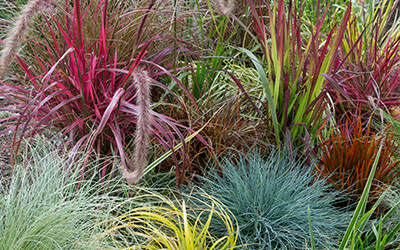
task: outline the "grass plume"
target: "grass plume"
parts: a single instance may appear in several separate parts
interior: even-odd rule
[[[43,11],[50,11],[56,8],[56,6],[53,1],[47,0],[30,0],[24,7],[21,14],[17,19],[13,28],[9,32],[6,39],[4,40],[0,58],[0,78],[3,78],[6,73],[9,64],[17,53],[17,49],[27,33],[28,27],[32,21],[33,21],[37,14]]]
[[[216,10],[222,14],[223,15],[227,15],[231,13],[234,7],[234,0],[215,0],[215,6]]]
[[[136,98],[138,107],[138,116],[136,133],[135,140],[134,163],[135,169],[132,173],[123,165],[122,169],[122,173],[126,180],[130,184],[135,184],[139,179],[143,173],[146,164],[147,154],[147,147],[149,143],[149,136],[151,132],[151,122],[152,118],[151,114],[150,97],[150,79],[147,72],[143,70],[136,70],[133,74],[133,81],[137,88],[137,94]]]

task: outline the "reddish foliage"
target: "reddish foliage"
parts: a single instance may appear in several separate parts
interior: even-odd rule
[[[262,110],[253,105],[260,115],[273,122],[277,145],[289,140],[296,146],[306,145],[308,147],[310,141],[324,125],[323,115],[326,105],[325,78],[321,75],[332,74],[339,59],[337,55],[339,48],[340,42],[344,35],[351,11],[350,3],[339,26],[330,30],[323,43],[320,37],[325,35],[320,32],[327,17],[329,3],[320,15],[318,14],[315,23],[307,23],[303,21],[302,16],[304,12],[305,2],[293,0],[287,1],[273,1],[269,4],[261,0],[247,0],[253,22],[254,35],[261,49],[263,62],[266,66],[263,84],[266,93],[271,92],[271,96],[268,100],[267,110]],[[302,34],[304,30],[310,30],[311,35],[306,36]],[[242,91],[246,91],[239,81],[235,81]],[[318,6],[320,1],[316,1]]]
[[[356,200],[361,196],[371,170],[376,155],[381,144],[383,147],[379,160],[370,194],[370,199],[376,199],[380,194],[399,172],[394,171],[395,167],[399,164],[399,161],[392,162],[391,158],[397,149],[392,143],[393,136],[385,132],[380,138],[371,132],[370,125],[364,130],[361,121],[362,119],[360,115],[357,122],[348,121],[340,126],[339,131],[333,131],[328,139],[324,141],[320,148],[321,154],[321,165],[316,169],[321,173],[340,190],[346,190]]]
[[[179,86],[190,96],[187,91],[171,73],[172,71],[158,64],[162,57],[173,51],[170,47],[147,56],[147,50],[152,42],[162,38],[155,34],[154,38],[142,44],[138,44],[136,57],[126,62],[118,62],[118,52],[115,48],[115,42],[111,37],[120,26],[108,26],[109,9],[107,5],[108,1],[101,1],[97,9],[96,16],[86,16],[86,11],[81,9],[81,4],[79,0],[75,0],[73,10],[66,7],[64,17],[59,19],[51,15],[49,19],[43,16],[52,38],[43,45],[33,41],[37,47],[49,53],[49,61],[44,61],[36,55],[37,61],[44,73],[40,74],[32,70],[23,59],[17,58],[30,82],[30,86],[19,86],[6,83],[2,83],[2,95],[16,103],[15,108],[21,111],[17,121],[2,133],[15,129],[13,145],[17,151],[22,137],[26,136],[29,127],[32,128],[31,137],[45,127],[51,126],[61,135],[70,137],[66,146],[73,145],[73,151],[77,151],[81,146],[85,145],[103,155],[108,155],[118,151],[123,163],[132,169],[132,161],[128,156],[129,147],[128,143],[135,134],[138,112],[138,108],[134,103],[137,92],[131,76],[134,71],[139,67],[149,72],[152,83],[164,89],[169,89],[158,81],[161,75],[171,76]],[[190,129],[181,125],[176,121],[164,115],[152,111],[152,134],[165,149],[171,149],[180,141],[185,141],[182,131]],[[91,35],[97,34],[96,38],[86,37],[82,29],[82,22],[95,20],[101,15],[101,27],[94,26]],[[142,20],[138,33],[138,37],[144,27],[146,16]],[[22,127],[22,136],[17,140],[16,131]],[[102,176],[106,175],[108,171],[105,167],[102,171]],[[174,151],[173,158],[178,166],[176,154]],[[2,120],[12,120],[16,117],[10,117]],[[185,144],[181,153],[185,154]],[[83,175],[85,166],[81,169]],[[153,1],[148,8],[151,9]]]
[[[338,65],[334,74],[326,78],[332,83],[334,87],[330,92],[335,102],[336,113],[339,119],[345,118],[345,112],[353,118],[357,117],[360,108],[364,117],[368,117],[372,112],[378,108],[386,110],[390,107],[400,104],[400,81],[399,77],[400,69],[399,65],[400,61],[399,47],[400,43],[400,38],[393,38],[389,32],[386,37],[381,37],[381,31],[384,27],[380,26],[380,21],[378,20],[366,27],[362,33],[358,32],[357,21],[355,18],[349,25],[341,46],[341,63]]]

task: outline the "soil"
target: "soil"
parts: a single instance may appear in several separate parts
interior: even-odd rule
[[[10,153],[10,148],[6,147],[11,144],[13,135],[12,133],[8,133],[4,134],[1,134],[0,137],[0,190],[8,186],[10,182],[11,178],[11,174]],[[7,99],[3,98],[5,97],[0,97],[0,111],[3,107],[4,108],[10,104]]]

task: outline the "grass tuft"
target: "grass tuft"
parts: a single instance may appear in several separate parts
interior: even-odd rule
[[[278,151],[274,151],[266,160],[258,153],[252,153],[242,156],[241,160],[236,164],[232,162],[230,158],[225,158],[219,166],[221,172],[214,172],[208,177],[203,179],[202,188],[209,194],[213,196],[229,209],[236,218],[240,226],[238,243],[247,247],[244,249],[304,249],[310,246],[308,213],[310,213],[313,234],[316,246],[320,249],[335,247],[337,240],[345,231],[348,214],[339,210],[333,206],[340,196],[339,192],[329,193],[330,187],[325,181],[317,180],[311,169],[304,168],[302,162],[294,162],[289,159],[289,155]],[[211,231],[219,232],[221,225],[213,222]]]
[[[112,238],[116,249],[160,249],[183,250],[191,250],[234,249],[237,241],[237,226],[234,219],[229,216],[229,211],[224,210],[220,203],[215,199],[206,194],[202,197],[206,200],[203,204],[207,207],[199,210],[188,205],[190,199],[195,199],[188,195],[180,199],[173,195],[173,199],[155,192],[141,188],[139,188],[136,196],[119,204],[112,210],[118,215],[114,218],[103,222],[106,227],[105,231],[95,237],[96,241],[100,242],[104,239]],[[224,235],[218,238],[212,236],[212,221],[216,220],[221,221],[225,226]],[[208,215],[204,224],[200,219],[206,212]],[[132,208],[126,210],[123,208],[127,206]]]
[[[17,165],[14,169],[12,182],[9,189],[0,191],[0,239],[0,249],[21,249],[28,250],[47,249],[51,250],[60,249],[88,249],[83,246],[83,241],[99,228],[93,227],[97,221],[107,219],[106,209],[113,204],[113,198],[106,195],[101,195],[101,187],[93,184],[92,180],[82,181],[79,190],[77,190],[79,171],[75,171],[79,160],[68,167],[66,158],[58,155],[52,145],[41,138],[37,137],[34,141],[26,146],[25,152],[30,153],[23,157],[22,165]]]

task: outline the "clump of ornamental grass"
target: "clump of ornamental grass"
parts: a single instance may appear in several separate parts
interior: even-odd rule
[[[273,136],[268,130],[267,126],[256,119],[252,119],[246,116],[246,111],[251,108],[245,105],[249,103],[238,97],[215,103],[211,100],[204,100],[204,105],[200,106],[200,115],[198,119],[194,120],[190,127],[195,130],[204,127],[200,134],[207,140],[208,146],[202,143],[194,140],[188,143],[188,154],[190,155],[191,169],[191,173],[204,174],[208,172],[202,167],[211,161],[217,163],[219,157],[227,155],[231,155],[230,151],[247,152],[256,147],[263,148],[267,148],[267,144],[273,140]],[[190,109],[190,112],[195,112],[195,109]],[[213,167],[210,163],[209,167]]]
[[[353,203],[359,200],[366,184],[378,151],[381,146],[384,149],[380,155],[369,196],[369,202],[377,200],[388,185],[395,181],[395,177],[400,173],[396,169],[400,161],[392,159],[398,147],[394,145],[394,134],[389,133],[389,129],[385,129],[383,135],[377,135],[371,131],[371,117],[366,125],[363,124],[361,115],[359,115],[358,120],[353,122],[348,116],[348,120],[338,125],[338,130],[333,130],[327,138],[322,138],[322,142],[319,148],[321,155],[320,162],[316,169],[332,183],[336,189],[348,192],[350,200]]]
[[[314,239],[319,249],[335,248],[339,237],[344,233],[349,216],[346,211],[340,210],[334,206],[341,196],[340,192],[331,192],[331,186],[324,180],[316,180],[313,171],[301,162],[290,160],[290,155],[282,151],[273,150],[269,157],[265,158],[258,153],[251,153],[241,156],[240,161],[232,161],[231,157],[223,158],[218,166],[219,171],[210,172],[209,176],[202,178],[201,187],[207,193],[217,199],[232,212],[239,224],[239,232],[238,245],[245,245],[245,249],[305,249],[310,247],[308,208],[310,212]],[[216,222],[210,225],[212,231],[216,233],[221,230],[221,224]]]
[[[33,249],[89,249],[81,246],[90,235],[101,229],[95,226],[97,222],[108,219],[107,211],[116,199],[102,192],[104,186],[98,185],[93,177],[79,181],[79,172],[78,167],[82,160],[78,160],[69,165],[66,156],[60,156],[54,146],[45,139],[38,136],[31,142],[26,144],[22,162],[14,168],[12,181],[8,189],[0,189],[0,249],[22,249],[26,250]]]
[[[197,140],[193,140],[187,143],[187,152],[189,157],[190,165],[186,172],[180,172],[182,181],[184,182],[193,177],[194,173],[200,175],[206,171],[203,167],[211,161],[218,162],[218,158],[224,155],[230,154],[230,150],[236,150],[240,152],[249,152],[253,147],[264,148],[273,140],[273,135],[266,124],[254,114],[252,106],[246,101],[246,97],[237,88],[236,84],[232,82],[231,77],[223,72],[218,72],[212,82],[208,82],[206,87],[204,84],[202,91],[196,92],[194,87],[195,81],[201,78],[200,73],[196,72],[188,79],[183,77],[182,84],[189,87],[193,92],[193,96],[199,95],[196,101],[198,105],[198,109],[192,106],[188,97],[177,92],[180,97],[180,101],[186,105],[186,110],[177,105],[172,109],[159,107],[158,112],[163,113],[172,112],[168,115],[176,120],[180,120],[186,116],[190,119],[182,123],[196,131],[201,130],[200,135],[206,140],[207,144]],[[247,72],[242,72],[232,67],[236,75],[242,79],[249,79],[248,82],[258,78]],[[254,95],[252,91],[249,95]],[[185,74],[181,72],[182,76]]]
[[[109,48],[107,52],[121,64],[129,62],[140,54],[142,47],[147,46],[145,59],[155,63],[154,68],[160,65],[167,69],[174,65],[180,55],[192,47],[191,43],[182,38],[181,31],[188,32],[182,16],[187,16],[187,10],[180,8],[176,11],[179,6],[184,4],[185,0],[169,1],[131,1],[109,0],[105,1],[97,0],[74,0],[72,1],[58,1],[58,10],[49,18],[47,14],[39,16],[32,25],[24,45],[26,49],[20,53],[21,57],[28,61],[33,71],[46,74],[41,64],[47,64],[56,58],[60,57],[60,51],[57,47],[69,46],[64,43],[64,34],[59,32],[57,22],[61,25],[68,35],[73,36],[72,26],[69,26],[70,18],[75,15],[80,14],[82,19],[81,23],[82,37],[78,38],[88,43],[97,39],[106,17],[102,15],[103,5],[107,5],[107,25],[109,31],[107,44]],[[25,70],[16,63],[11,73],[21,78],[25,75]],[[80,7],[80,13],[74,13],[75,6]],[[97,45],[90,49],[98,49]],[[47,19],[54,19],[53,21]]]
[[[395,234],[400,230],[400,223],[396,214],[400,204],[399,200],[390,206],[388,211],[378,219],[378,218],[373,219],[372,216],[375,210],[380,206],[382,201],[391,192],[385,191],[379,198],[371,208],[367,208],[368,198],[380,156],[383,148],[381,146],[377,153],[369,173],[367,182],[359,200],[356,206],[350,222],[345,233],[341,238],[341,241],[339,247],[334,249],[344,250],[349,249],[353,250],[358,249],[399,249],[399,245],[394,241]],[[316,249],[313,238],[313,234],[311,224],[310,212],[309,211],[310,233],[312,244],[312,250]],[[394,222],[391,217],[397,217]]]
[[[400,18],[395,22],[391,28],[387,29],[386,26],[391,16],[395,16],[395,7],[399,1],[385,0],[373,5],[372,1],[363,8],[359,9],[359,13],[351,18],[342,41],[339,46],[340,52],[341,62],[336,65],[337,71],[330,75],[324,75],[332,87],[328,90],[335,101],[335,115],[337,120],[344,119],[349,116],[353,119],[357,119],[360,112],[366,119],[372,114],[383,121],[382,112],[375,112],[380,109],[385,110],[389,108],[400,104],[399,84],[400,60],[399,52],[400,44],[400,39],[398,27],[400,24]],[[373,130],[377,128],[372,127]]]
[[[32,42],[35,46],[30,46],[36,61],[32,67],[29,62],[20,57],[16,58],[26,77],[23,81],[24,85],[2,82],[2,95],[15,103],[9,107],[22,111],[17,115],[9,118],[10,124],[1,133],[14,131],[12,156],[18,151],[22,138],[31,137],[50,126],[57,134],[68,138],[61,147],[72,149],[75,153],[82,146],[87,146],[99,155],[118,155],[123,172],[130,184],[135,183],[143,171],[147,156],[146,151],[150,132],[155,141],[165,149],[170,150],[178,172],[183,164],[179,164],[176,150],[172,150],[181,140],[184,144],[179,150],[184,156],[186,148],[182,131],[191,130],[165,115],[154,112],[150,104],[150,84],[156,86],[158,90],[162,89],[171,90],[160,81],[165,77],[171,77],[184,93],[189,94],[185,88],[173,74],[170,68],[172,64],[160,65],[166,55],[170,55],[175,50],[169,46],[155,52],[152,43],[164,38],[161,33],[155,33],[148,41],[143,41],[140,34],[145,33],[146,21],[155,10],[145,10],[146,15],[141,15],[130,24],[128,19],[110,14],[120,7],[121,1],[94,1],[92,5],[79,0],[74,0],[73,6],[64,6],[64,10],[48,17],[43,14],[41,23],[44,37]],[[130,47],[129,52],[122,40],[117,39],[117,35],[123,35],[128,27],[137,31],[135,39],[137,46]],[[134,138],[137,143],[136,156],[132,156],[129,143]],[[91,156],[87,154],[82,165],[82,175]],[[100,170],[103,177],[111,170],[105,165]],[[136,15],[131,12],[125,15]],[[122,20],[128,22],[121,25]],[[149,2],[150,8],[154,2]],[[15,161],[13,156],[12,165]],[[17,134],[19,128],[21,133]]]
[[[204,205],[201,209],[187,205],[191,199],[196,199],[188,195],[180,199],[173,195],[173,198],[148,190],[139,187],[135,196],[119,204],[110,211],[116,215],[114,219],[103,221],[105,230],[101,233],[93,237],[93,241],[101,244],[102,240],[113,239],[114,248],[121,249],[160,249],[183,250],[229,249],[234,249],[236,244],[238,234],[237,225],[230,215],[229,210],[225,210],[218,200],[204,193],[203,195]],[[223,236],[219,237],[213,236],[213,228],[211,223],[216,220],[220,221],[225,227]],[[199,219],[207,213],[206,223],[204,223]]]
[[[302,18],[305,13],[305,5],[293,0],[287,2],[274,0],[269,4],[259,1],[248,0],[249,15],[253,22],[253,29],[248,31],[253,41],[260,49],[254,50],[247,48],[237,48],[252,62],[248,65],[257,71],[259,77],[258,82],[266,99],[266,103],[248,96],[248,102],[252,104],[259,117],[268,123],[274,133],[276,145],[281,146],[287,141],[294,145],[304,147],[304,151],[308,153],[308,148],[315,136],[323,128],[325,123],[323,113],[327,105],[324,74],[331,74],[336,71],[335,66],[338,62],[337,53],[348,23],[351,12],[351,3],[347,8],[339,24],[330,30],[323,42],[320,38],[323,34],[320,29],[327,18],[329,6],[324,6],[314,23],[304,22]],[[244,94],[250,89],[241,83],[240,78],[235,82]],[[317,6],[323,1],[315,1]],[[307,29],[312,32],[302,32]]]

